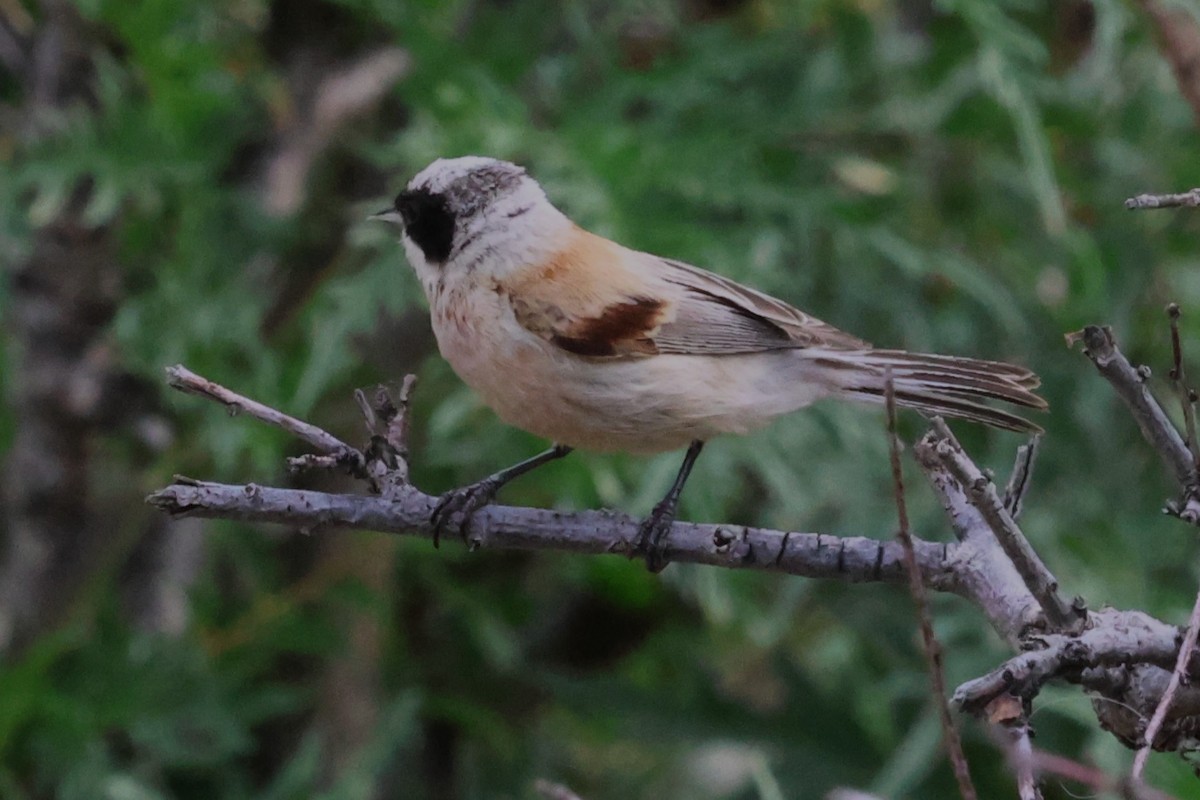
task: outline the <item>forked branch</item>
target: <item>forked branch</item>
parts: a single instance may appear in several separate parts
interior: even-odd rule
[[[921,588],[958,594],[977,607],[1001,636],[1025,652],[989,675],[960,687],[953,696],[960,706],[972,711],[1005,694],[1031,701],[1045,681],[1059,677],[1094,691],[1102,701],[1095,706],[1102,723],[1125,742],[1140,741],[1142,721],[1121,716],[1161,697],[1178,651],[1181,631],[1138,612],[1104,611],[1087,615],[1081,603],[1066,603],[1058,593],[1058,584],[1014,522],[1028,485],[1035,444],[1020,452],[1003,499],[988,477],[972,461],[939,419],[915,449],[917,459],[947,511],[957,540],[940,544],[913,536],[911,555]],[[366,481],[368,494],[337,494],[251,485],[230,485],[180,478],[147,499],[170,514],[285,524],[308,532],[333,528],[366,529],[433,538],[435,498],[409,483],[408,398],[414,384],[410,376],[396,400],[385,390],[357,396],[371,437],[365,448],[357,449],[317,427],[250,400],[178,366],[168,371],[171,384],[293,433],[320,452],[290,460],[292,469],[328,468],[348,471]],[[731,568],[746,568],[849,581],[901,583],[907,579],[905,546],[893,540],[675,521],[667,538],[671,560]],[[639,520],[612,511],[562,511],[490,505],[473,514],[463,533],[467,547],[552,550],[581,554],[633,555],[639,532]],[[1115,383],[1176,475],[1192,478],[1195,464],[1186,445],[1104,329],[1085,330],[1090,354],[1100,369],[1121,377]],[[1179,709],[1200,707],[1200,692],[1184,685],[1155,747],[1181,747]],[[1125,670],[1123,680],[1115,679],[1113,670]]]

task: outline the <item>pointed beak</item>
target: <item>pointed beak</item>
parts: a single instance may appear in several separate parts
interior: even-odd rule
[[[403,227],[403,220],[400,214],[393,208],[388,207],[382,210],[369,216],[368,220],[381,221],[397,227]]]

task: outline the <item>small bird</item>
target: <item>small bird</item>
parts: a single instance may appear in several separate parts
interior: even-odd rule
[[[1027,368],[998,362],[877,348],[771,296],[680,261],[633,250],[580,228],[549,202],[541,186],[518,165],[488,157],[438,159],[416,175],[379,218],[402,227],[403,247],[426,293],[439,350],[456,372],[506,422],[555,443],[550,450],[441,497],[433,520],[438,531],[455,516],[463,523],[507,482],[574,449],[651,453],[688,448],[672,488],[642,523],[636,549],[654,572],[667,565],[667,538],[684,484],[705,442],[720,434],[745,434],[780,416],[827,397],[882,404],[889,375],[897,405],[1020,432],[1040,431],[1030,420],[980,402],[990,398],[1033,409],[1046,409],[1046,402],[1033,392],[1040,380]]]

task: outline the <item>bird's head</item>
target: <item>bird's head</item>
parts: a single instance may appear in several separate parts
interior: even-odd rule
[[[374,216],[402,227],[405,247],[414,268],[423,279],[451,268],[473,269],[482,263],[500,272],[526,255],[521,251],[532,247],[559,228],[565,218],[549,202],[540,186],[520,167],[509,162],[486,157],[468,156],[451,159],[438,159],[417,174],[394,200],[393,207]]]

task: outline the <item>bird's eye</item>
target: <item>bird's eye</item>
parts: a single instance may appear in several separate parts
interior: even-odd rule
[[[444,196],[424,189],[403,191],[395,200],[395,208],[404,221],[406,235],[420,248],[428,261],[438,263],[445,262],[451,253],[455,226],[455,217]]]

